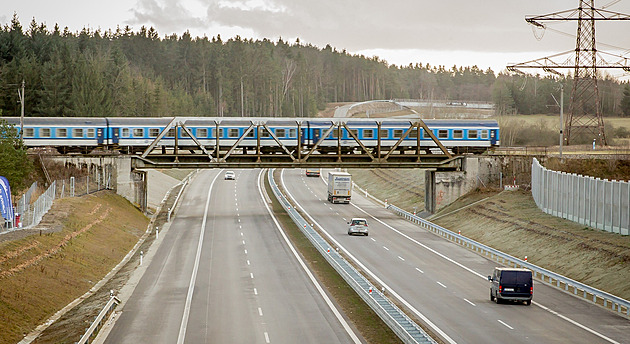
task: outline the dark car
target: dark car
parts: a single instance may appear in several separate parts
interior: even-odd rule
[[[504,268],[498,267],[495,268],[492,276],[488,276],[488,280],[491,282],[490,293],[490,300],[499,303],[505,300],[518,301],[523,301],[529,306],[533,297],[533,284],[532,273],[529,269],[511,268]]]

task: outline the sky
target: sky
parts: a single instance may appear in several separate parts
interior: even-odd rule
[[[575,49],[576,22],[547,22],[547,30],[536,30],[524,20],[526,16],[547,14],[577,8],[579,0],[447,0],[437,1],[415,0],[134,0],[93,1],[89,0],[24,0],[18,1],[0,0],[0,24],[7,25],[15,12],[25,29],[33,18],[51,29],[57,24],[62,28],[68,27],[70,31],[77,32],[84,28],[106,30],[129,26],[136,32],[143,26],[155,28],[161,36],[189,32],[194,36],[212,37],[220,34],[223,41],[238,35],[244,38],[283,40],[293,43],[296,39],[322,48],[329,44],[338,50],[368,56],[377,56],[391,64],[404,65],[420,63],[435,66],[476,66],[482,69],[492,68],[496,73],[504,69],[506,65],[520,63]],[[605,51],[630,58],[630,21],[597,22],[596,33],[598,50]],[[630,15],[630,0],[596,0],[594,6]]]

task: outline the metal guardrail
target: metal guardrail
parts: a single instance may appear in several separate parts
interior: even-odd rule
[[[272,176],[273,170],[268,173],[268,179],[274,194],[279,202],[305,235],[328,262],[391,329],[404,343],[436,343],[427,333],[387,298],[334,249],[297,211],[281,192]]]
[[[574,295],[582,295],[582,297],[594,303],[599,304],[612,311],[630,317],[630,301],[624,299],[600,290],[545,269],[482,244],[451,231],[412,214],[393,205],[388,205],[387,208],[395,212],[406,219],[419,225],[423,228],[431,231],[449,240],[457,243],[491,259],[509,266],[526,268],[532,270],[535,278],[539,278],[545,284],[562,289],[567,292],[573,292]]]
[[[108,302],[101,311],[92,324],[86,331],[86,332],[81,338],[78,342],[78,344],[86,344],[91,342],[89,341],[93,339],[91,338],[97,334],[98,334],[98,330],[102,327],[103,323],[109,318],[109,315],[121,301],[115,296],[111,296],[110,300]]]

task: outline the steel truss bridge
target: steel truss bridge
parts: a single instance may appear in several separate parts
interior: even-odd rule
[[[246,128],[239,137],[230,137],[228,146],[227,139],[216,138],[214,144],[204,145],[192,133],[189,127],[201,118],[189,117],[175,117],[159,134],[143,153],[132,156],[132,167],[140,169],[151,168],[335,168],[415,168],[434,169],[440,171],[452,171],[461,170],[462,156],[454,156],[445,148],[421,119],[409,119],[409,125],[401,129],[405,131],[394,145],[381,146],[381,125],[389,119],[320,118],[203,118],[204,122],[210,121],[216,128],[216,134],[221,129],[237,126]],[[376,146],[368,146],[347,125],[352,122],[374,123],[377,142]],[[307,122],[325,123],[318,141],[308,145],[303,144],[303,130]],[[296,128],[297,138],[290,139],[298,145],[285,145],[286,138],[278,138],[270,128],[278,125],[281,122],[283,127]],[[256,135],[256,145],[249,144],[244,146],[244,139],[254,131],[260,133],[264,130],[274,139],[271,147],[267,139],[265,144],[261,145],[260,135]],[[434,148],[420,147],[420,127],[429,135],[435,144]],[[180,140],[173,132],[178,132],[178,128],[184,131],[189,143],[191,138],[195,145],[182,146]],[[402,148],[403,141],[409,142],[412,130],[418,130],[414,138],[418,140],[412,149]],[[324,139],[336,130],[336,144],[331,146],[332,139]],[[342,131],[347,132],[352,139],[342,139]]]

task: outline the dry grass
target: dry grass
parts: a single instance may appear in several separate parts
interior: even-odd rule
[[[528,261],[532,263],[626,299],[630,299],[630,286],[627,282],[630,278],[630,237],[592,229],[576,223],[543,213],[537,208],[530,193],[525,191],[505,191],[495,195],[484,194],[488,199],[470,207],[437,219],[435,223],[454,231],[461,231],[462,235],[517,257],[523,258],[528,255]],[[479,199],[478,195],[472,194],[459,201],[461,205],[469,203],[467,198]],[[443,213],[453,211],[446,208]]]
[[[409,211],[413,212],[414,206],[418,212],[424,210],[425,179],[424,170],[418,169],[349,169],[348,171],[353,177],[353,181],[369,193],[382,200],[386,200],[390,203]]]
[[[59,199],[35,231],[29,231],[30,235],[14,240],[6,240],[0,243],[0,342],[6,343],[17,342],[25,335],[57,311],[88,290],[117,264],[135,244],[146,228],[148,219],[122,198],[110,192],[101,192],[77,198]],[[50,226],[51,222],[59,225]]]

